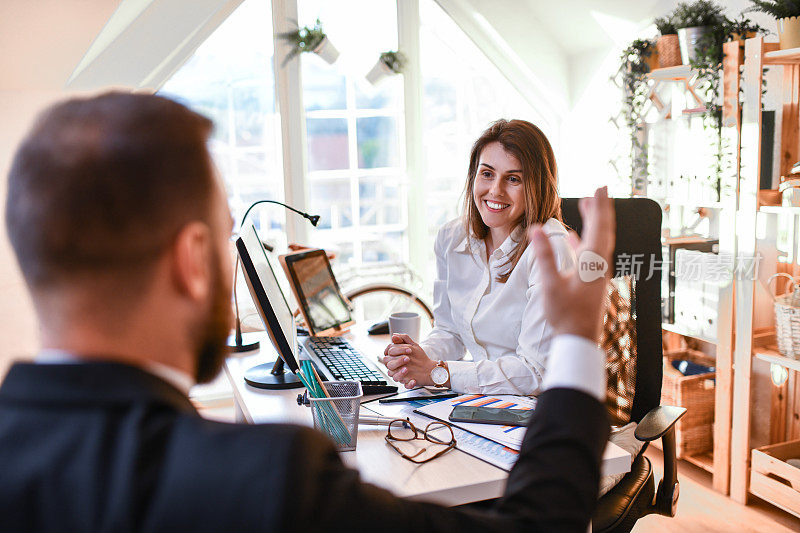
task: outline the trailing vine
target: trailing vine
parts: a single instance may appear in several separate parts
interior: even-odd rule
[[[651,40],[635,39],[631,45],[622,52],[621,61],[623,100],[622,109],[629,132],[631,144],[630,149],[631,172],[630,181],[634,190],[641,189],[646,182],[648,174],[647,170],[646,145],[640,138],[640,128],[644,118],[645,105],[649,95],[649,87],[647,76],[650,70],[646,60],[652,55],[655,49],[655,45]]]

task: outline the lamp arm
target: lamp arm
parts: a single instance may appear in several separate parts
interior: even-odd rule
[[[311,215],[278,201],[273,200],[263,199],[255,202],[249,206],[241,220],[240,224],[240,228],[243,226],[249,214],[253,208],[260,204],[269,203],[280,205],[293,212],[297,213],[310,221],[314,227],[316,226],[319,220],[319,215]]]

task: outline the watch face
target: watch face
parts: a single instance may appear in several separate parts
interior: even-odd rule
[[[433,382],[437,385],[444,385],[447,381],[449,377],[448,371],[444,368],[440,366],[432,368],[431,374],[431,378]]]

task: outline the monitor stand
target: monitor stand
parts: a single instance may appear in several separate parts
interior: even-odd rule
[[[279,358],[273,363],[266,363],[255,366],[245,371],[244,378],[245,382],[249,385],[257,388],[275,390],[284,390],[305,387],[297,376],[292,373],[285,370],[283,359]]]

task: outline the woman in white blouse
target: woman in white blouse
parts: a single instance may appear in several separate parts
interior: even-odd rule
[[[434,328],[428,337],[418,344],[405,335],[394,335],[383,360],[392,378],[409,388],[428,385],[448,386],[457,392],[534,395],[540,390],[550,348],[551,328],[545,319],[532,246],[528,242],[526,229],[541,224],[554,250],[560,268],[570,268],[575,264],[574,253],[567,240],[567,232],[561,221],[560,199],[557,193],[556,162],[550,143],[538,127],[523,120],[499,120],[491,125],[474,144],[470,156],[464,217],[449,222],[440,229],[435,244],[437,274],[434,286]],[[472,361],[464,360],[467,351],[472,355]]]

